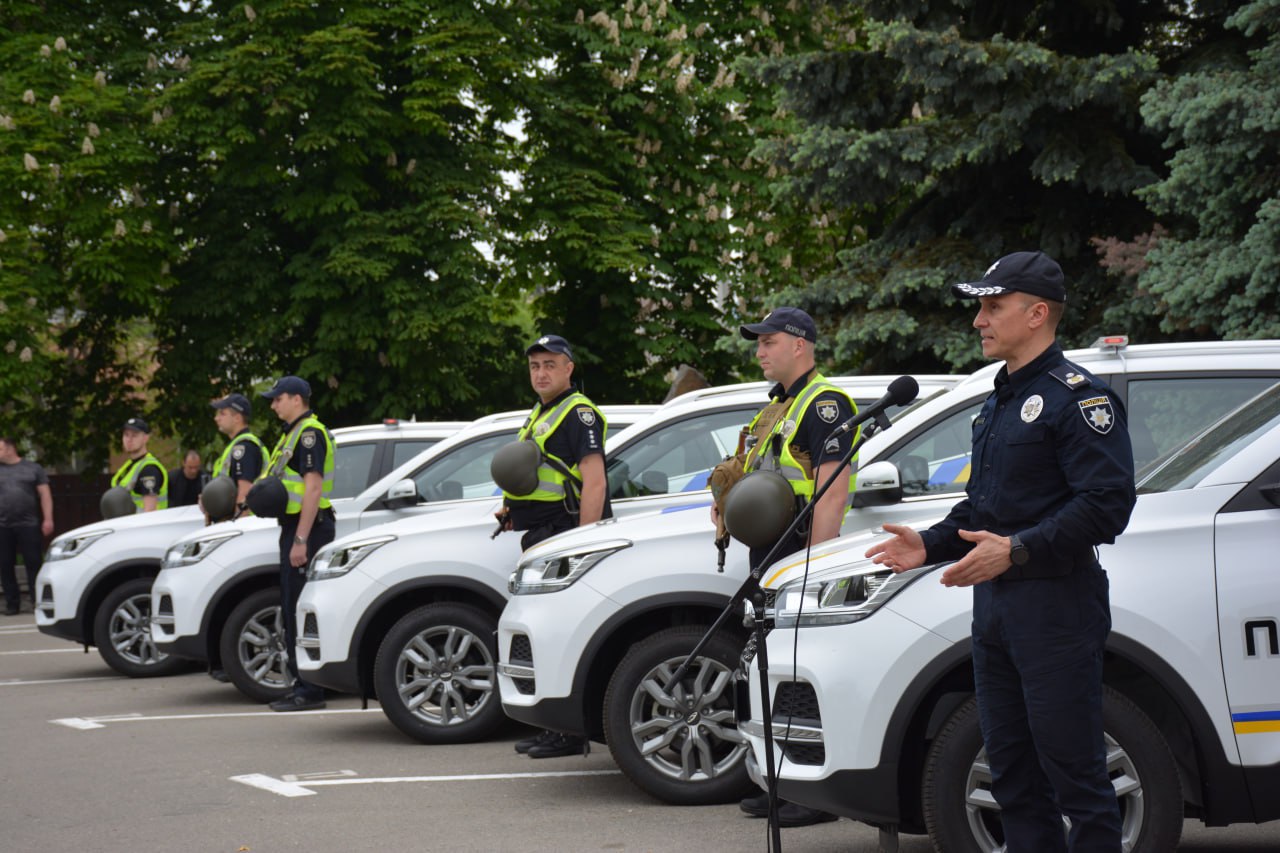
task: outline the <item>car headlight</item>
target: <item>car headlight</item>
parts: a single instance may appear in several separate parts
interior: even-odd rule
[[[202,537],[192,540],[179,543],[170,547],[163,558],[162,569],[167,569],[192,565],[201,561],[220,546],[232,539],[241,535],[241,531],[235,530]]]
[[[321,550],[313,559],[307,571],[307,580],[315,580],[338,577],[348,573],[360,562],[387,543],[394,541],[398,537],[391,535],[385,535],[336,546],[329,546]]]
[[[113,532],[112,530],[102,530],[87,534],[70,534],[61,536],[53,541],[45,558],[45,562],[67,559],[77,556],[82,553],[95,542]]]
[[[632,545],[631,540],[617,539],[596,543],[582,549],[539,556],[519,565],[510,577],[508,590],[513,594],[535,594],[552,592],[565,589],[605,558]]]
[[[775,626],[779,628],[809,627],[857,622],[870,616],[919,576],[931,570],[932,565],[896,574],[887,569],[857,570],[838,576],[812,577],[806,582],[798,580],[779,588],[773,614]]]

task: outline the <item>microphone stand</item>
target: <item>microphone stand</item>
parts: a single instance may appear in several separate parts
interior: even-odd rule
[[[781,853],[780,825],[778,820],[777,773],[775,766],[771,705],[769,694],[763,592],[759,582],[764,570],[777,559],[782,545],[811,514],[816,505],[865,442],[876,432],[892,426],[888,417],[881,408],[872,415],[874,423],[863,429],[830,477],[820,486],[758,565],[751,567],[747,577],[711,626],[695,645],[664,687],[664,692],[669,696],[710,640],[723,626],[734,611],[750,596],[752,600],[757,669],[759,673],[766,762],[766,779],[769,807],[768,819],[772,850]]]

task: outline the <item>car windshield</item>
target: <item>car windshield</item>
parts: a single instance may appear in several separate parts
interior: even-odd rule
[[[1175,491],[1194,487],[1207,475],[1260,435],[1280,424],[1280,382],[1222,418],[1183,446],[1148,466],[1144,477],[1139,475],[1138,494]]]

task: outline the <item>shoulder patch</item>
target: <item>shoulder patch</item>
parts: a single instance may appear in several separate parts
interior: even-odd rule
[[[142,477],[142,484],[145,489],[152,490],[156,488],[156,478],[152,477]]]
[[[838,415],[838,406],[835,401],[823,400],[816,404],[815,411],[818,417],[824,422],[829,424],[834,423]]]
[[[575,410],[580,421],[587,427],[592,427],[597,423],[597,419],[595,410],[587,406],[580,406]]]
[[[316,433],[313,431],[308,431],[302,436],[301,441],[302,446],[308,448],[314,447],[316,443]]]
[[[1111,402],[1107,396],[1099,396],[1077,402],[1079,409],[1086,422],[1095,432],[1106,435],[1111,429],[1115,420]]]
[[[1090,379],[1082,373],[1073,365],[1067,363],[1050,370],[1049,374],[1069,388],[1082,388],[1089,387],[1092,383]]]
[[[243,443],[236,445],[232,452],[232,458],[239,460],[245,455],[245,448]]]

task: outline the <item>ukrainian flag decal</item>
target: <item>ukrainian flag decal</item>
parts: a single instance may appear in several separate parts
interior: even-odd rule
[[[1232,713],[1233,726],[1235,734],[1274,733],[1280,732],[1280,710],[1261,711]]]

